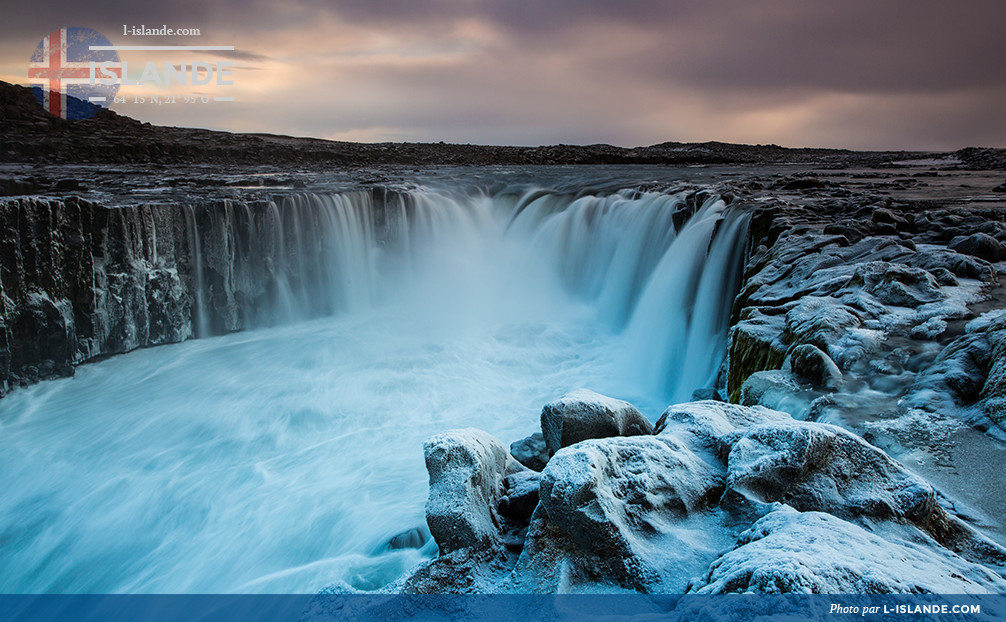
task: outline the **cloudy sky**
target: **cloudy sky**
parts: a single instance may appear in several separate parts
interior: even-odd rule
[[[970,145],[1006,147],[1006,3],[1001,0],[753,0],[730,2],[710,0],[179,0],[154,5],[126,0],[46,2],[42,0],[3,9],[0,43],[0,79],[25,84],[30,53],[46,33],[61,26],[88,26],[120,45],[233,45],[237,50],[226,58],[205,52],[121,52],[135,78],[147,62],[234,61],[234,86],[123,87],[123,95],[175,94],[179,104],[116,104],[117,111],[154,123],[363,141],[437,141],[527,145],[605,142],[629,147],[669,141],[719,141],[876,149],[953,149]],[[199,29],[199,37],[123,37],[123,25]],[[180,103],[185,94],[232,96],[235,102]]]

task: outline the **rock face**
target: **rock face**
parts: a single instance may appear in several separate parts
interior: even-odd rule
[[[374,245],[383,242],[388,231],[397,230],[384,206],[399,199],[376,190],[349,196],[343,204],[318,195],[292,195],[276,202],[214,201],[193,206],[166,204],[110,208],[72,196],[61,199],[15,198],[0,201],[0,396],[15,386],[73,372],[73,366],[94,357],[280,322],[293,310],[297,317],[311,317],[334,312],[351,294],[339,286],[346,281],[329,255],[331,244],[353,234],[370,235]],[[340,214],[347,210],[367,225],[364,232],[336,230]],[[333,287],[318,288],[328,280]]]
[[[499,442],[484,433],[465,429],[432,438],[426,448],[431,471],[430,526],[442,554],[390,589],[411,592],[559,592],[619,588],[643,592],[698,593],[761,592],[898,593],[902,592],[993,593],[1006,590],[1006,550],[980,535],[940,506],[934,488],[861,438],[836,426],[796,421],[782,412],[707,400],[668,407],[656,424],[656,433],[586,439],[559,449],[540,474],[514,466]]]
[[[567,394],[558,400],[545,405],[541,414],[541,428],[546,446],[550,454],[554,454],[562,448],[590,438],[603,438],[611,436],[628,436],[652,433],[652,424],[633,406],[624,401],[611,399],[588,390],[580,389]]]
[[[864,235],[853,224],[843,227],[828,224],[821,233],[798,225],[781,232],[771,247],[763,246],[750,258],[746,282],[735,305],[738,320],[731,330],[727,389],[732,401],[742,400],[741,389],[749,377],[761,371],[784,368],[794,372],[820,389],[833,392],[841,388],[844,374],[868,368],[871,354],[878,350],[888,334],[903,333],[918,339],[932,339],[946,332],[951,321],[971,316],[967,305],[982,298],[982,289],[997,282],[995,271],[987,261],[971,255],[979,254],[958,238],[957,249],[931,246],[920,250],[914,242],[889,235]],[[935,214],[913,215],[912,227],[921,234],[916,237],[946,243],[947,225]],[[1000,243],[989,235],[977,232],[975,240]],[[967,288],[960,285],[964,278],[973,282]],[[883,216],[878,222],[887,223],[891,217]],[[744,403],[757,403],[749,398]]]
[[[478,550],[488,549],[499,543],[501,522],[497,509],[503,493],[503,478],[512,459],[499,441],[487,433],[474,429],[450,431],[430,438],[424,446],[425,461],[430,477],[430,495],[426,507],[427,524],[442,553],[447,554],[460,549],[474,548]]]
[[[13,199],[0,203],[0,292],[0,395],[13,386],[58,374],[72,374],[72,366],[94,356],[128,351],[137,347],[180,341],[192,335],[192,287],[189,237],[181,214],[169,208],[149,206],[109,209],[72,197],[63,200]]]

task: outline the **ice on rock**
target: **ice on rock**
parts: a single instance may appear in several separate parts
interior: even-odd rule
[[[910,334],[913,338],[922,339],[932,339],[944,333],[948,327],[947,321],[940,317],[932,317],[911,329]]]
[[[965,333],[950,343],[942,350],[933,363],[916,378],[908,404],[935,413],[952,407],[965,407],[969,417],[984,418],[1000,427],[1006,426],[1006,312],[996,310],[984,314],[968,323],[965,328]]]
[[[911,473],[884,453],[853,434],[835,426],[815,423],[789,421],[763,424],[735,432],[727,439],[731,446],[727,461],[727,490],[756,503],[784,502],[801,511],[825,511],[844,518],[868,517],[878,519],[894,519],[927,525],[932,513],[939,511],[934,490],[925,481]]]
[[[601,582],[646,592],[682,591],[690,578],[699,572],[714,558],[726,535],[715,513],[706,511],[717,503],[723,484],[722,466],[708,462],[671,436],[612,437],[585,441],[563,449],[552,458],[541,476],[540,503],[532,519],[524,550],[513,575],[517,584],[534,589],[557,590],[561,580],[555,570],[565,567],[566,581]]]
[[[785,413],[760,407],[749,407],[714,401],[703,401],[669,406],[657,421],[655,433],[662,436],[673,435],[679,438],[698,438],[701,445],[713,445],[717,453],[728,445],[723,444],[723,438],[736,430],[771,421],[787,421],[792,419]]]
[[[864,291],[873,295],[879,300],[887,305],[913,307],[943,299],[945,295],[939,290],[939,285],[934,277],[924,269],[877,261],[872,261],[857,266],[853,277],[846,286],[853,288],[860,288]]]
[[[703,594],[747,593],[931,593],[950,594],[973,593],[1000,593],[1006,590],[1006,582],[1001,576],[982,566],[967,561],[943,549],[907,539],[886,539],[863,528],[824,512],[799,512],[787,506],[782,506],[758,521],[740,537],[739,546],[714,562],[709,572],[700,583],[692,587],[691,592]]]
[[[843,380],[842,372],[831,358],[819,348],[811,344],[801,344],[790,351],[787,362],[783,364],[798,375],[808,380],[816,386],[831,390],[836,390],[841,387]]]
[[[499,440],[487,433],[476,429],[466,429],[446,432],[430,438],[424,445],[425,460],[430,477],[430,493],[426,508],[427,523],[442,553],[468,548],[487,549],[500,543],[501,521],[497,509],[503,493],[503,480],[509,468],[514,472],[525,469],[512,459]]]
[[[759,405],[786,411],[780,406],[788,402],[798,394],[809,389],[808,385],[792,372],[784,370],[769,370],[757,372],[748,377],[741,389],[740,404],[747,406],[754,406]]]
[[[541,413],[541,429],[549,453],[553,454],[563,448],[587,439],[602,438],[613,436],[628,436],[652,433],[653,425],[634,406],[626,402],[601,395],[585,389],[578,389],[567,394],[558,400],[546,404]]]
[[[863,326],[863,320],[858,312],[834,299],[808,296],[803,298],[785,314],[785,329],[791,343],[810,344],[816,346],[837,361],[843,360],[848,351],[856,345],[856,336],[861,334],[856,330]]]
[[[1005,590],[1006,551],[949,514],[937,502],[935,489],[889,456],[852,433],[834,426],[796,421],[781,411],[703,400],[668,407],[657,423],[655,435],[616,436],[584,440],[559,450],[540,473],[513,466],[502,447],[484,432],[456,431],[430,440],[437,476],[431,471],[431,507],[445,524],[465,526],[460,537],[434,520],[429,523],[437,542],[447,542],[440,555],[395,587],[406,591],[567,592],[625,589],[643,592],[984,592]],[[505,537],[523,542],[502,544]],[[519,558],[505,553],[519,548]]]

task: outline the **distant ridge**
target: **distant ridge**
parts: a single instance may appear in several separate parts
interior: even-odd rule
[[[0,163],[54,163],[221,164],[327,166],[345,167],[391,165],[552,165],[607,164],[705,165],[812,164],[819,167],[889,166],[900,161],[933,159],[971,169],[1006,169],[1006,149],[967,148],[954,152],[915,152],[895,151],[873,152],[810,148],[795,149],[771,145],[743,145],[718,142],[692,143],[666,142],[646,147],[624,148],[604,144],[527,147],[432,143],[356,143],[266,134],[242,134],[198,129],[153,126],[102,108],[93,119],[69,121],[54,117],[38,105],[30,88],[0,81]]]

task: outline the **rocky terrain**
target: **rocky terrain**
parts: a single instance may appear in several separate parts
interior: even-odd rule
[[[654,425],[632,405],[582,389],[543,407],[540,432],[509,445],[478,430],[453,430],[431,438],[424,447],[431,482],[426,521],[440,554],[385,590],[395,592],[565,592],[617,590],[671,593],[1002,593],[1006,554],[1002,546],[1000,457],[1002,451],[1006,320],[1001,275],[1006,272],[1006,213],[991,184],[970,198],[914,188],[925,175],[857,191],[855,182],[805,175],[727,182],[753,213],[744,283],[735,303],[729,350],[719,386],[696,392],[697,401],[669,406]],[[957,491],[975,491],[968,499],[942,493],[922,473]],[[890,454],[912,461],[911,469]],[[985,441],[968,433],[986,431]],[[328,591],[352,591],[337,584]]]
[[[502,147],[434,144],[360,144],[149,126],[104,110],[90,121],[64,122],[42,112],[27,89],[0,83],[0,353],[0,394],[40,380],[72,374],[76,364],[129,350],[290,320],[276,299],[298,299],[296,319],[334,313],[339,301],[312,295],[328,280],[324,252],[340,213],[332,193],[357,193],[371,209],[368,233],[377,244],[393,237],[403,190],[421,174],[435,180],[445,165],[702,165],[679,171],[692,205],[713,194],[751,215],[741,290],[733,305],[728,351],[717,383],[661,413],[643,413],[630,404],[581,389],[544,406],[538,432],[508,444],[479,430],[452,430],[429,439],[424,450],[431,483],[426,522],[440,554],[384,590],[394,592],[565,592],[611,590],[713,594],[733,592],[965,593],[1006,591],[1006,495],[998,468],[1006,435],[1006,164],[1003,150],[972,148],[950,153],[872,153],[759,146],[669,143],[633,149],[605,146]],[[387,543],[392,548],[419,548],[428,536],[420,527]]]
[[[173,127],[157,127],[102,109],[90,120],[68,121],[51,116],[38,105],[30,89],[0,81],[0,162],[135,164],[202,164],[355,167],[396,165],[418,166],[602,164],[658,164],[662,165],[804,163],[837,167],[886,165],[895,161],[937,157],[949,155],[917,152],[860,152],[830,149],[793,149],[770,145],[738,145],[714,142],[702,143],[668,142],[646,147],[624,148],[607,145],[558,145],[535,147],[467,145],[438,143],[355,143],[262,134],[244,134]],[[1006,151],[993,149],[965,149],[951,154],[969,168],[993,169],[1006,167]]]
[[[466,592],[570,592],[618,589],[662,593],[1001,593],[1006,586],[1006,551],[943,508],[933,487],[863,439],[837,426],[795,420],[781,411],[700,400],[667,408],[653,429],[632,405],[582,390],[544,406],[541,424],[546,449],[530,452],[518,442],[509,450],[498,440],[479,430],[454,430],[431,438],[424,447],[431,485],[426,517],[440,555],[386,590],[409,593]],[[548,461],[540,471],[526,466],[542,460]]]

